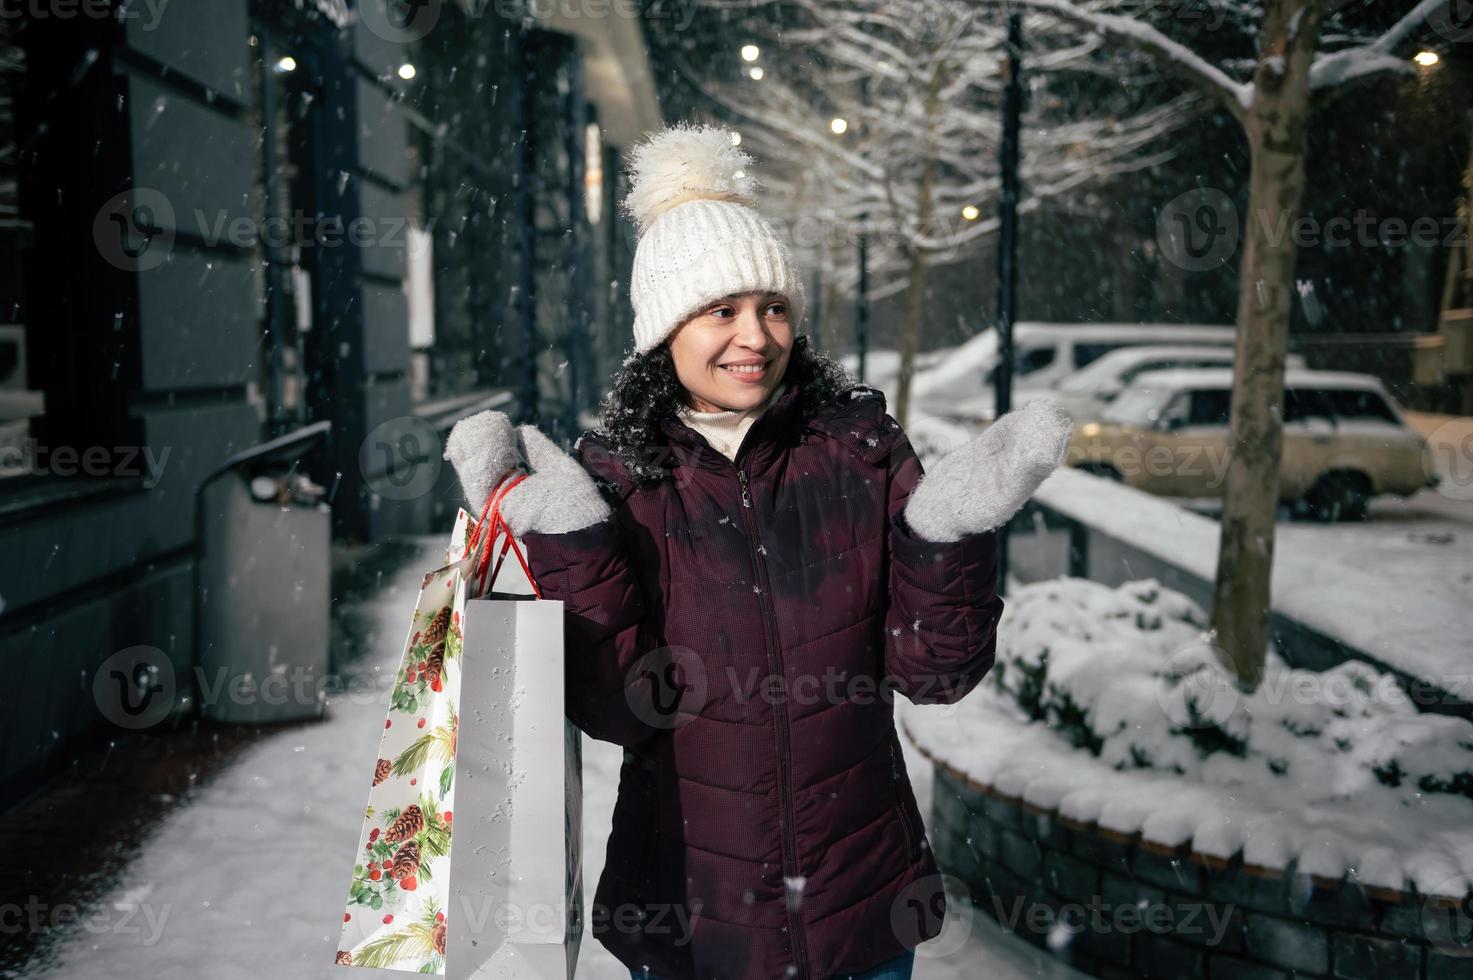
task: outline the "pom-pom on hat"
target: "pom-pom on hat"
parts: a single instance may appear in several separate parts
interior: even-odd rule
[[[754,207],[757,182],[751,172],[751,158],[732,143],[730,132],[717,127],[677,124],[652,134],[631,150],[627,165],[632,187],[623,202],[623,211],[637,224],[638,240],[630,283],[636,354],[652,350],[691,315],[723,296],[759,290],[785,294],[795,331],[802,319],[804,300],[802,284],[789,251]]]

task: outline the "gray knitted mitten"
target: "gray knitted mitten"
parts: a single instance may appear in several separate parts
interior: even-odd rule
[[[524,461],[531,474],[503,497],[500,510],[507,525],[518,538],[529,532],[560,533],[586,528],[607,518],[612,512],[586,469],[531,424],[513,428],[506,414],[487,410],[456,423],[447,440],[444,458],[453,464],[471,507],[478,516],[498,478]]]
[[[1038,399],[993,421],[979,437],[944,456],[922,478],[909,497],[904,512],[906,522],[918,537],[933,542],[955,542],[965,535],[999,528],[1017,512],[1049,474],[1061,463],[1069,443],[1073,423],[1054,400]]]

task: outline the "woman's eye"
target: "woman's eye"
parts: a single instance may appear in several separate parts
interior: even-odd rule
[[[783,303],[772,303],[767,308],[767,315],[780,317],[787,315],[787,306]]]
[[[729,307],[724,306],[715,308],[708,312],[708,315],[718,317],[723,317],[734,314],[734,311]]]

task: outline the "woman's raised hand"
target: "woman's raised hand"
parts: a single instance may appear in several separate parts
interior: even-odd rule
[[[1067,451],[1073,423],[1054,400],[1040,398],[998,418],[974,440],[950,452],[922,477],[907,501],[904,513],[907,525],[922,539],[934,542],[958,541],[963,535],[996,529],[1008,521],[1057,467]]]
[[[513,428],[506,414],[489,410],[461,420],[451,430],[443,457],[453,464],[472,509],[478,514],[499,479],[524,461],[531,473],[503,497],[499,511],[512,533],[519,537],[529,532],[560,533],[584,528],[606,519],[611,511],[587,470],[531,424]]]

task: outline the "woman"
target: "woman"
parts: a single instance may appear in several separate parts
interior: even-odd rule
[[[632,277],[635,347],[603,403],[601,425],[578,441],[576,462],[530,425],[514,431],[504,414],[486,412],[458,424],[446,445],[472,505],[479,506],[499,476],[524,461],[533,474],[506,496],[501,512],[525,547],[543,596],[567,604],[567,715],[585,734],[626,746],[606,863],[591,912],[593,933],[638,979],[908,978],[916,944],[939,933],[946,900],[901,757],[890,690],[921,703],[954,703],[976,686],[991,667],[1002,600],[996,594],[997,529],[1063,457],[1069,421],[1050,405],[1032,406],[997,421],[981,438],[947,455],[927,477],[879,391],[860,386],[798,333],[804,295],[788,251],[753,208],[749,161],[719,129],[674,127],[635,148],[627,206],[640,230]]]

